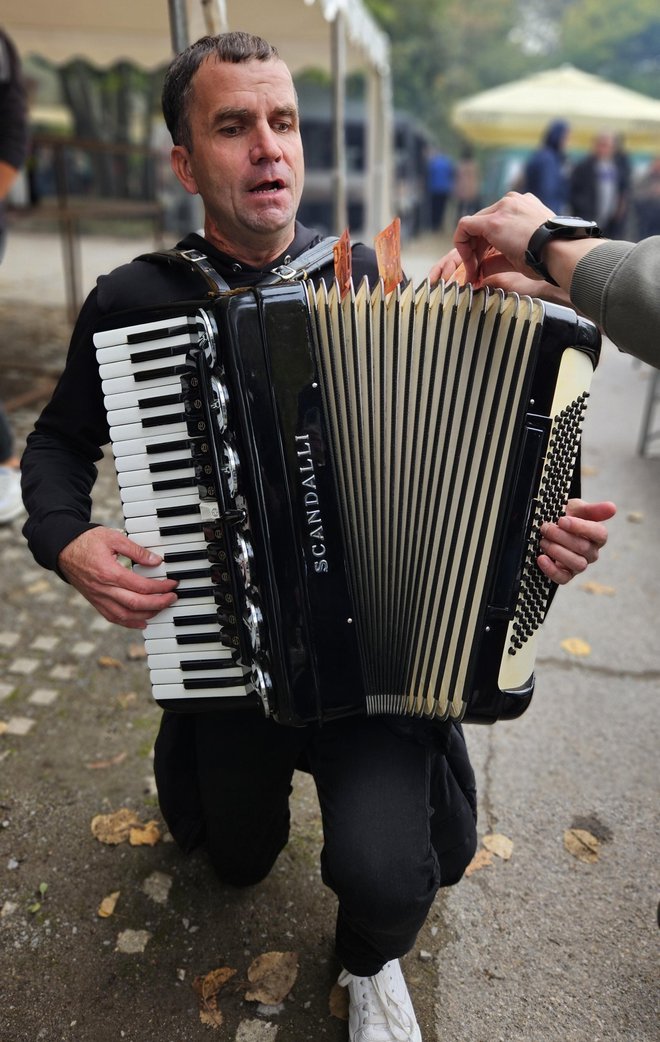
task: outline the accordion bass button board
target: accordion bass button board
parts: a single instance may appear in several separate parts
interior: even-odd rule
[[[571,310],[527,298],[447,285],[400,288],[389,294],[365,283],[341,299],[337,288],[298,283],[234,291],[208,301],[110,317],[94,339],[128,535],[163,556],[163,564],[142,574],[178,578],[178,602],[147,624],[145,639],[154,698],[166,709],[186,711],[257,705],[282,724],[299,725],[357,713],[409,715],[487,722],[521,715],[532,699],[537,643],[554,588],[536,566],[540,525],[563,514],[578,464],[580,435],[601,339],[595,326]]]

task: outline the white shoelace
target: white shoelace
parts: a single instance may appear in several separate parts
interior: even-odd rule
[[[354,1006],[360,1011],[360,1027],[379,1028],[385,1029],[388,1033],[378,1037],[392,1039],[396,1042],[408,1042],[412,1038],[419,1037],[413,1034],[417,1026],[414,1017],[401,1003],[408,996],[402,977],[399,986],[404,988],[404,995],[397,995],[397,983],[391,970],[388,965],[378,974],[370,978],[358,978],[344,971],[340,974],[339,984],[343,986],[349,985]]]

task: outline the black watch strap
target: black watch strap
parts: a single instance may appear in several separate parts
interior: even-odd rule
[[[542,259],[543,250],[549,242],[556,239],[573,240],[596,237],[601,239],[602,233],[596,223],[591,221],[582,221],[578,218],[563,218],[559,217],[545,222],[531,235],[525,254],[525,261],[528,266],[545,280],[557,287],[557,282],[550,274],[547,267]],[[561,224],[562,220],[566,220],[566,224]]]

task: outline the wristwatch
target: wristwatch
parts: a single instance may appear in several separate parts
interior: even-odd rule
[[[525,263],[545,280],[554,285],[558,285],[541,259],[543,251],[547,244],[554,239],[577,240],[587,238],[602,238],[603,234],[595,221],[591,221],[571,216],[556,216],[547,220],[534,232],[529,241],[525,254]]]

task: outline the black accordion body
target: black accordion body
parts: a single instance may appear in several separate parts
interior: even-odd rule
[[[178,578],[178,602],[152,619],[144,632],[154,698],[164,709],[188,711],[257,704],[281,723],[296,725],[358,713],[403,714],[487,722],[521,715],[533,695],[536,646],[553,587],[536,566],[539,525],[563,513],[576,466],[582,420],[601,340],[595,326],[569,310],[526,298],[449,285],[405,287],[387,295],[365,283],[341,301],[336,288],[299,283],[229,292],[209,301],[113,317],[95,339],[128,536],[163,556],[162,566],[140,572]]]

